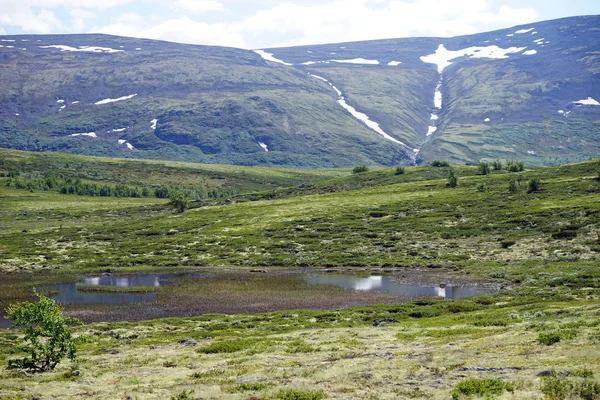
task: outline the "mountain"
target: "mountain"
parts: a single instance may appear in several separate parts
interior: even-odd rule
[[[498,31],[451,38],[409,38],[259,50],[253,51],[100,35],[40,35],[0,36],[0,146],[24,150],[55,151],[94,155],[250,165],[276,165],[306,168],[351,166],[358,164],[383,165],[425,163],[438,158],[460,163],[499,158],[519,159],[531,164],[550,165],[587,159],[600,154],[600,16],[585,16],[536,23]]]

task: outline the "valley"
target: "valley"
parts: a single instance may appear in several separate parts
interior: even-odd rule
[[[18,330],[0,328],[0,395],[4,398],[57,398],[89,397],[174,398],[185,393],[198,397],[283,399],[292,394],[301,398],[467,398],[464,386],[480,379],[492,379],[503,387],[495,398],[538,399],[552,395],[551,383],[566,386],[574,399],[597,382],[598,335],[600,190],[599,160],[555,167],[509,172],[506,165],[481,176],[479,167],[433,165],[354,172],[350,170],[294,170],[103,158],[2,150],[0,232],[0,307],[33,297],[33,289],[64,302],[65,312],[87,323],[73,328],[80,354],[76,363],[64,362],[53,372],[27,376],[5,367],[21,334]],[[164,185],[194,195],[185,211],[177,212],[166,198],[61,194],[42,185],[49,174],[98,185],[157,188]],[[214,197],[202,197],[198,185],[208,190],[219,188]],[[446,186],[451,172],[459,178],[456,188]],[[532,192],[530,181],[541,182]]]

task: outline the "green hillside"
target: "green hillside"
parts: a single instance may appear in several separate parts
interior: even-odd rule
[[[555,398],[556,391],[577,399],[594,399],[600,394],[598,354],[598,304],[600,297],[600,160],[558,167],[510,172],[505,167],[480,176],[480,167],[427,166],[377,170],[353,174],[350,170],[302,171],[126,160],[2,151],[0,185],[0,306],[31,297],[33,286],[52,292],[49,283],[78,281],[89,272],[111,271],[116,277],[135,272],[188,272],[200,274],[161,288],[137,288],[157,295],[153,302],[121,306],[99,305],[66,305],[66,312],[97,322],[74,328],[80,357],[77,363],[62,362],[54,372],[30,376],[6,369],[6,361],[13,358],[20,331],[0,329],[0,397],[9,399],[131,396],[138,399],[201,397],[230,399],[265,398],[466,398],[473,394],[497,398]],[[357,271],[364,276],[388,274],[419,280],[489,282],[504,290],[492,294],[457,300],[427,298],[399,303],[387,295],[308,286],[289,274],[296,271]],[[163,199],[152,197],[79,196],[36,186],[14,186],[17,179],[35,181],[46,173],[110,185],[172,185],[181,188],[199,184],[238,188],[241,194],[191,203],[189,209],[179,214]],[[197,316],[206,307],[236,305],[252,314]],[[291,308],[314,309],[256,313],[269,302]],[[80,289],[128,294],[128,288],[84,287]],[[451,173],[459,179],[457,187],[447,187]]]
[[[0,40],[31,41],[31,46],[0,46],[0,147],[39,152],[51,151],[109,157],[173,160],[215,164],[256,165],[297,168],[351,167],[358,164],[374,166],[423,165],[437,159],[447,159],[456,164],[501,158],[518,158],[532,165],[550,166],[590,159],[599,156],[598,132],[600,120],[598,50],[598,16],[580,16],[452,38],[406,38],[267,49],[265,58],[253,51],[221,47],[199,46],[103,35],[25,35],[3,36]],[[87,46],[101,46],[104,52],[81,51]],[[435,104],[437,90],[441,104]]]

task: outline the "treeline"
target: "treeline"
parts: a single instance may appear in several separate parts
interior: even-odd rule
[[[147,197],[168,198],[174,192],[182,193],[186,198],[200,200],[211,198],[219,198],[230,197],[237,194],[233,189],[209,189],[203,186],[191,188],[187,187],[180,187],[175,185],[169,186],[164,185],[158,187],[150,185],[138,186],[130,186],[122,184],[118,184],[114,185],[85,182],[78,179],[67,178],[49,173],[45,174],[43,178],[29,177],[23,176],[19,171],[13,170],[6,172],[0,171],[0,178],[7,178],[4,186],[33,191],[37,191],[56,192],[61,194],[87,196],[140,198]]]

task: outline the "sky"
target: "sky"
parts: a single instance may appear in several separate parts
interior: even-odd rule
[[[165,40],[184,43],[229,46],[249,49],[416,36],[439,36],[444,37],[475,33],[568,16],[600,14],[600,0],[317,0],[62,0],[0,0],[0,35],[24,34],[103,33],[126,36]]]

